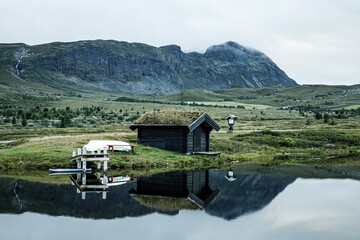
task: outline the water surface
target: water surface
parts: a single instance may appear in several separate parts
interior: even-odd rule
[[[90,239],[108,238],[147,239],[215,239],[223,238],[250,239],[360,239],[358,224],[360,220],[360,193],[359,170],[349,168],[305,167],[300,169],[288,168],[249,168],[234,169],[236,180],[231,182],[226,177],[228,170],[199,170],[163,173],[150,176],[135,176],[134,181],[110,187],[105,195],[101,192],[89,192],[84,194],[69,180],[69,184],[49,184],[9,178],[0,178],[0,239],[63,239],[67,238]]]

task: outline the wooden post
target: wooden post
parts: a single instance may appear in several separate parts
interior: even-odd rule
[[[103,192],[102,195],[102,199],[104,199],[105,201],[107,193],[108,192]]]
[[[77,168],[80,169],[81,169],[81,163],[80,159],[78,159],[76,160],[77,164]]]
[[[76,156],[76,152],[74,151],[73,150],[72,157],[75,157]]]
[[[87,152],[86,147],[83,147],[83,153],[84,155],[88,153]]]
[[[107,165],[107,160],[105,160],[104,163],[104,171],[106,174],[108,166]]]
[[[78,148],[78,155],[81,155],[81,148]]]
[[[83,172],[85,176],[86,170],[86,160],[84,160],[83,162],[82,160],[83,168]]]
[[[108,147],[106,146],[105,146],[103,151],[105,155],[106,154],[107,154]]]
[[[98,147],[97,154],[101,154],[101,149],[99,148]]]
[[[82,176],[82,185],[86,185],[86,173],[83,173]]]
[[[106,173],[104,173],[102,184],[105,185],[107,184],[108,180]]]

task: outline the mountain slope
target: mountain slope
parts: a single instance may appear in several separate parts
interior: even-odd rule
[[[173,45],[158,48],[144,44],[113,41],[97,40],[95,41],[83,41],[67,43],[54,43],[32,46],[21,44],[0,44],[0,66],[4,66],[15,75],[29,82],[33,82],[56,88],[65,86],[74,88],[89,89],[137,94],[167,94],[179,92],[188,89],[198,88],[208,90],[216,90],[232,88],[262,88],[276,85],[287,86],[297,86],[296,82],[291,79],[264,54],[258,51],[244,47],[234,42],[230,42],[210,47],[204,54],[182,52],[179,46]]]

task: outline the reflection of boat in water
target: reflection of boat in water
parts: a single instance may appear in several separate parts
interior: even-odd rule
[[[135,182],[136,180],[133,175],[131,176],[125,175],[127,176],[110,176],[107,178],[107,182],[106,185],[109,186],[116,186],[124,184],[131,182]]]
[[[202,209],[208,207],[217,196],[219,194],[219,190],[212,190],[209,186],[209,170],[193,170],[191,171],[179,171],[156,174],[148,177],[138,177],[137,182],[136,189],[132,188],[129,192],[136,200],[145,205],[160,210],[176,210],[176,207],[170,205],[172,203],[178,206],[177,210],[182,209],[195,209],[200,208]]]

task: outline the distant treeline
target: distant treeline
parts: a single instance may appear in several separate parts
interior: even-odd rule
[[[335,120],[338,119],[347,119],[347,118],[360,116],[360,108],[354,109],[334,109],[317,106],[305,105],[307,106],[296,106],[285,108],[279,108],[279,110],[294,110],[299,111],[299,114],[303,116],[308,117],[312,115],[316,120],[322,120],[323,118],[324,123],[328,123],[332,125],[336,124]],[[311,124],[309,118],[307,123],[307,124]]]
[[[137,99],[126,97],[120,97],[116,99],[115,100],[115,101],[124,102],[130,102],[149,103],[163,104],[182,105],[194,106],[207,107],[228,108],[232,108],[245,109],[245,107],[241,105],[233,106],[226,105],[212,104],[208,104],[198,103],[194,102],[190,103],[182,101],[178,102],[178,101],[171,102],[173,101],[164,102],[166,101],[152,100]]]
[[[140,112],[135,113],[132,109],[128,111],[128,109],[121,110],[120,108],[118,112],[112,111],[106,111],[101,107],[85,107],[74,110],[69,107],[62,109],[53,107],[53,108],[42,107],[38,106],[26,109],[18,108],[13,105],[0,105],[0,125],[24,127],[28,126],[41,127],[79,127],[123,122],[124,121],[133,121],[140,117]]]

